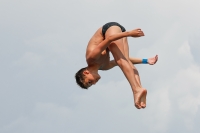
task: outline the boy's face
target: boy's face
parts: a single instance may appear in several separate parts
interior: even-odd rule
[[[83,72],[83,73],[85,76],[85,83],[84,83],[87,87],[91,87],[89,86],[96,84],[101,77],[100,76],[98,73],[92,73],[86,70],[86,71]]]

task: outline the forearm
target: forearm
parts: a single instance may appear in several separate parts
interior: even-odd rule
[[[133,64],[142,64],[142,58],[137,58],[129,57],[129,59],[132,63]]]
[[[109,46],[111,42],[115,41],[122,38],[130,36],[130,32],[126,31],[128,32],[123,32],[117,33],[107,37],[103,42],[98,45],[101,49],[100,50],[101,52]]]
[[[148,59],[137,58],[129,57],[129,59],[132,63],[133,64],[148,64]]]
[[[115,41],[122,38],[130,36],[130,32],[128,31],[124,32],[122,32],[114,34],[108,37],[108,40],[112,41],[110,42]]]

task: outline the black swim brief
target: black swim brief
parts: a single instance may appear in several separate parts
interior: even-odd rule
[[[105,34],[108,29],[112,26],[119,26],[121,29],[123,33],[124,31],[125,33],[126,29],[118,23],[116,22],[108,22],[110,23],[105,23],[107,24],[103,25],[102,29],[102,33],[105,38]]]

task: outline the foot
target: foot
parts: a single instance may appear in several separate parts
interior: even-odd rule
[[[148,58],[148,63],[149,65],[153,65],[156,64],[156,63],[158,59],[158,55],[154,56],[156,57]]]
[[[147,107],[146,106],[146,100],[147,90],[143,88],[140,89],[140,90],[134,93],[134,95],[135,107],[139,109]]]

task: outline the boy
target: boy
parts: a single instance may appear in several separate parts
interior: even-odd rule
[[[137,70],[134,66],[133,64],[142,63],[144,63],[155,64],[158,58],[157,54],[154,58],[144,59],[130,58],[129,55],[129,49],[127,39],[127,37],[140,37],[144,36],[144,34],[142,30],[138,28],[138,29],[133,30],[129,31],[126,31],[125,28],[118,23],[116,22],[109,22],[97,30],[90,40],[87,46],[86,53],[86,59],[88,66],[79,70],[76,74],[75,76],[77,84],[81,87],[85,89],[86,89],[92,85],[94,85],[100,79],[100,75],[98,74],[98,70],[108,70],[112,68],[117,65],[118,65],[124,74],[131,86],[133,92],[135,105],[137,109],[145,108],[146,106],[146,100],[147,90],[141,86],[139,75]],[[110,62],[110,58],[109,53],[111,52],[115,60],[111,61]]]

